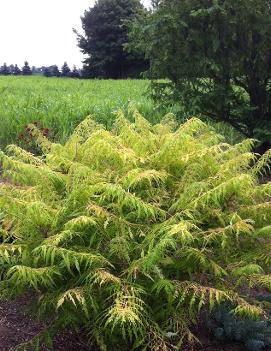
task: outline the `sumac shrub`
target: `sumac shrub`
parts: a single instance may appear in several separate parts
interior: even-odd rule
[[[252,152],[253,140],[246,140],[236,146],[225,143],[222,137],[201,121],[194,118],[178,127],[172,115],[168,115],[157,125],[151,125],[133,108],[134,123],[129,123],[120,111],[112,133],[89,118],[79,125],[65,145],[52,143],[33,125],[32,132],[44,154],[39,158],[13,144],[0,154],[5,182],[0,184],[0,206],[4,216],[1,233],[4,242],[0,246],[0,257],[3,269],[2,289],[10,293],[35,290],[40,314],[48,315],[56,328],[83,326],[88,328],[91,339],[101,350],[172,350],[180,347],[184,340],[193,341],[191,328],[202,308],[211,308],[222,302],[234,303],[234,314],[257,319],[263,312],[260,304],[247,299],[239,292],[258,286],[271,289],[270,263],[271,259],[271,184],[259,184],[257,178],[270,164],[270,151],[258,159]]]

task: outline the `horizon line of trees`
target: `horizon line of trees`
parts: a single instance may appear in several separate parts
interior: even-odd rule
[[[34,67],[30,68],[27,61],[21,69],[16,65],[9,66],[5,63],[0,68],[0,75],[43,75],[47,77],[67,77],[88,79],[86,78],[111,79],[142,78],[144,73],[149,70],[150,63],[148,58],[143,54],[141,50],[131,50],[128,44],[131,41],[129,35],[131,23],[137,19],[145,18],[149,13],[139,0],[97,0],[94,5],[84,12],[81,18],[83,34],[79,33],[74,29],[77,36],[78,46],[85,57],[82,69],[78,70],[75,65],[71,70],[66,61],[60,70],[56,64],[48,67],[44,66],[38,68]]]
[[[12,64],[8,65],[5,62],[0,68],[0,74],[5,76],[12,75],[16,76],[21,75],[27,76],[34,75],[42,75],[46,77],[59,77],[80,78],[85,78],[82,70],[77,69],[75,64],[71,70],[66,61],[64,63],[60,70],[57,65],[46,66],[38,67],[33,66],[30,69],[29,63],[25,60],[24,66],[20,68],[17,64]]]

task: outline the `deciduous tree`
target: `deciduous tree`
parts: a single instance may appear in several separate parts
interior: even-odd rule
[[[137,50],[141,49],[151,60],[151,78],[161,77],[169,78],[170,82],[155,90],[166,100],[172,97],[183,105],[188,113],[200,113],[218,120],[226,121],[247,136],[259,139],[269,147],[271,143],[271,93],[270,89],[271,77],[271,5],[270,0],[182,0],[165,0],[157,2],[154,12],[143,21],[137,21],[131,32],[131,37],[134,41],[133,47]]]
[[[97,0],[93,8],[86,11],[81,19],[84,35],[78,35],[78,45],[84,54],[88,55],[88,58],[84,61],[85,65],[84,74],[90,77],[117,78],[121,78],[131,76],[138,76],[140,72],[145,71],[147,66],[143,55],[136,53],[129,53],[124,50],[124,45],[128,39],[127,33],[128,31],[126,22],[135,18],[145,10],[139,0]]]

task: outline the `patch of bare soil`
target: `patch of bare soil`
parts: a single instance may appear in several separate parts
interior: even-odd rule
[[[201,330],[200,334],[196,336],[200,339],[201,345],[196,346],[193,350],[194,351],[245,351],[241,344],[239,343],[230,342],[226,342],[222,343],[218,341],[206,331],[205,330]],[[192,348],[188,348],[184,351],[192,351]]]
[[[21,344],[29,341],[32,339],[44,329],[43,325],[37,321],[33,314],[29,313],[29,297],[25,296],[12,301],[0,301],[0,351],[11,351]],[[59,334],[54,338],[53,345],[53,351],[92,351],[88,345],[86,336],[79,335],[73,332],[67,332],[63,334]],[[41,349],[44,351],[50,350],[45,346]]]
[[[11,301],[0,301],[0,351],[13,351],[17,346],[30,340],[42,331],[44,327],[29,311],[29,303],[31,300],[28,295]],[[77,334],[71,331],[67,331],[66,333],[57,335],[54,339],[53,344],[53,349],[49,350],[46,346],[42,346],[42,351],[95,351],[87,345],[87,338],[85,335]],[[222,344],[217,341],[202,326],[196,333],[201,340],[201,344],[194,347],[190,346],[187,346],[184,351],[240,351],[244,350],[238,344],[228,343]],[[111,351],[119,351],[113,349]]]
[[[260,176],[259,177],[259,181],[261,184],[265,184],[271,182],[271,174],[266,174],[268,175]]]
[[[31,300],[30,296],[24,296],[11,301],[0,301],[0,351],[13,351],[19,345],[32,339],[44,329],[44,325],[39,323],[29,308]],[[222,343],[216,340],[209,332],[202,323],[200,323],[198,329],[193,331],[199,339],[201,343],[194,346],[190,346],[184,347],[183,351],[246,351],[241,344],[230,342]],[[53,341],[53,349],[43,346],[41,350],[44,351],[98,351],[87,345],[87,337],[82,333],[76,333],[72,331],[68,331],[64,333],[56,335]],[[113,349],[112,347],[112,351],[120,351]],[[31,351],[33,350],[27,349],[27,351]]]

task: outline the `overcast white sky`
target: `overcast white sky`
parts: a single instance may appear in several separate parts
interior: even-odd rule
[[[0,64],[5,62],[8,64],[17,63],[20,67],[26,59],[30,65],[39,66],[57,64],[61,66],[65,60],[71,65],[75,64],[80,67],[83,56],[77,46],[76,37],[71,28],[81,29],[81,23],[80,16],[83,15],[84,11],[93,5],[96,0],[2,0],[0,14]],[[150,0],[141,0],[146,5],[150,4]]]

